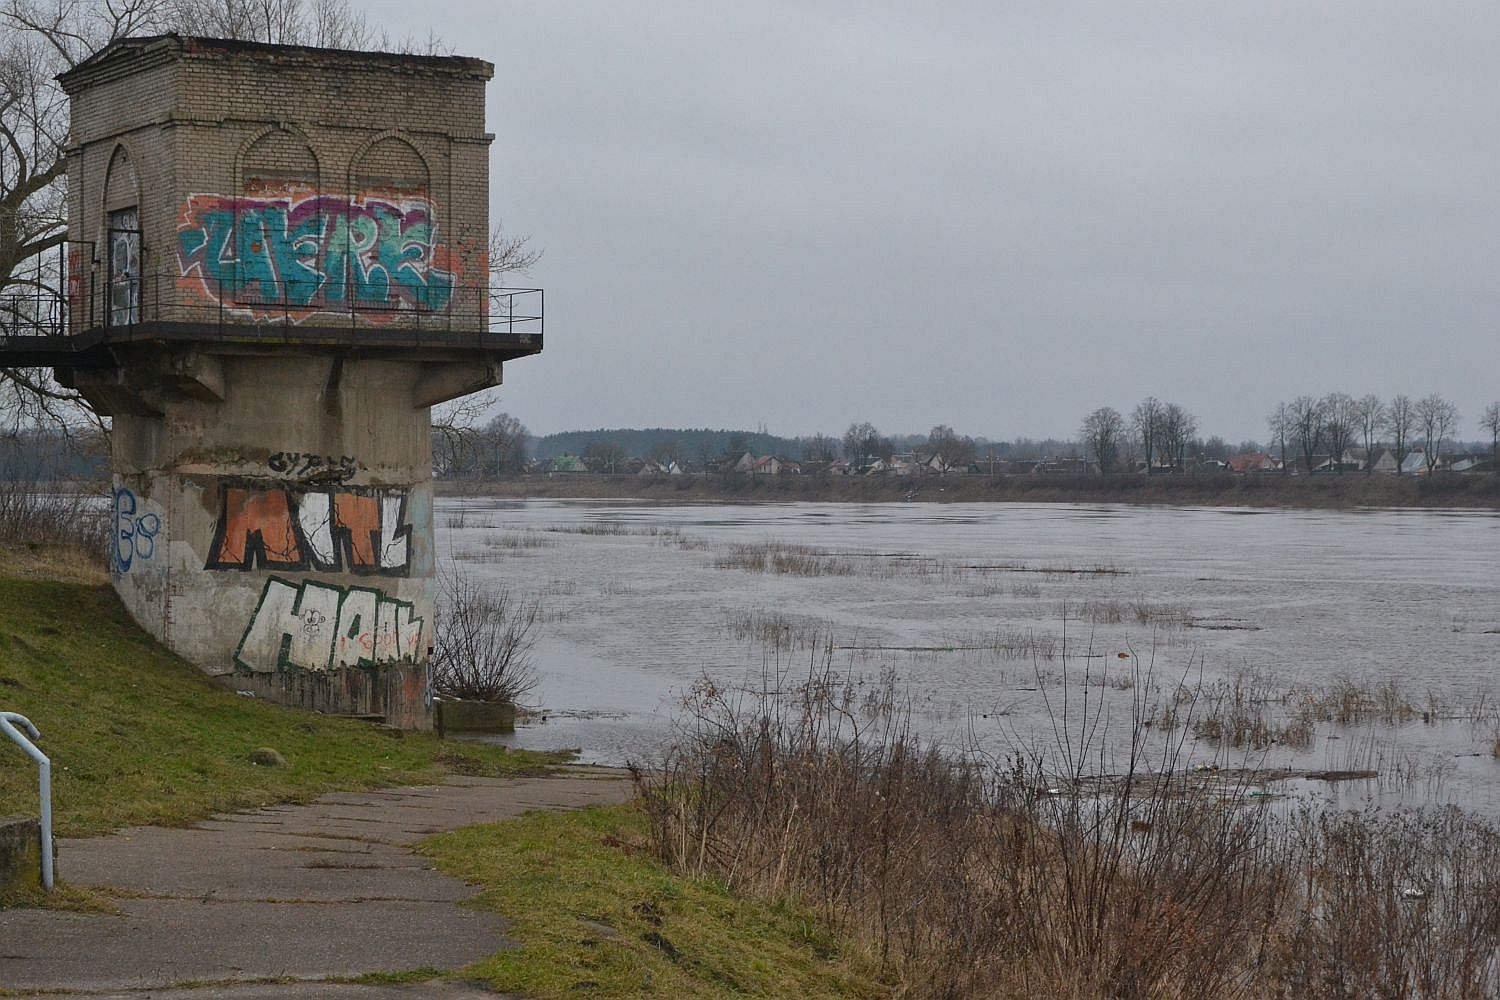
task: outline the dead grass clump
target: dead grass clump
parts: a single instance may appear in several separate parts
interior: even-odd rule
[[[556,540],[548,538],[541,532],[530,528],[515,532],[508,532],[488,536],[482,540],[482,545],[487,548],[501,550],[528,550],[555,547],[557,544]]]
[[[854,566],[846,559],[812,546],[770,540],[756,543],[734,543],[715,557],[713,565],[717,568],[738,569],[747,571],[811,577],[826,576],[845,576],[854,574]]]
[[[705,679],[688,695],[686,722],[661,768],[636,773],[657,853],[676,870],[713,877],[737,892],[807,904],[880,957],[896,995],[911,997],[1040,996],[1085,1000],[1208,997],[1241,1000],[1319,996],[1496,997],[1500,912],[1500,834],[1458,813],[1279,813],[1220,773],[1210,781],[1179,768],[1180,742],[1159,771],[1148,766],[1138,714],[1126,767],[1104,783],[1088,778],[1103,752],[1063,737],[1050,755],[1021,753],[1008,760],[940,753],[911,735],[909,702],[890,678],[862,687],[815,658],[801,682],[769,676],[758,691],[722,687]]]
[[[1141,625],[1154,624],[1172,628],[1182,628],[1193,620],[1190,610],[1178,605],[1153,603],[1140,598],[1130,600],[1093,600],[1078,604],[1063,604],[1060,614],[1065,618],[1072,618],[1095,624],[1120,624],[1129,620]]]
[[[1265,923],[1289,887],[1271,860],[1264,813],[1230,810],[1137,773],[1106,798],[1080,795],[1081,782],[1061,780],[1038,759],[1017,758],[1001,765],[945,756],[911,736],[907,703],[890,679],[864,693],[823,662],[783,700],[701,682],[689,698],[689,727],[659,772],[638,775],[657,850],[677,869],[719,878],[737,891],[805,901],[837,926],[865,940],[901,984],[900,995],[954,997],[1018,993],[1065,997],[1231,996],[1240,965],[1250,962]]]
[[[1287,717],[1277,708],[1284,705],[1287,695],[1278,693],[1264,681],[1251,676],[1239,674],[1228,680],[1212,682],[1200,694],[1202,710],[1194,713],[1193,732],[1198,738],[1237,749],[1263,750],[1277,745],[1306,750],[1312,743],[1313,722],[1299,713]]]
[[[793,616],[778,612],[752,611],[735,611],[730,614],[728,623],[731,633],[738,639],[757,642],[773,651],[782,652],[804,649],[815,649],[824,644],[827,637],[827,623],[821,619]]]
[[[111,533],[111,497],[56,490],[36,479],[17,475],[15,469],[0,461],[0,569],[12,576],[63,579],[73,582],[96,583],[104,581],[110,561]]]
[[[1366,722],[1403,723],[1422,717],[1430,721],[1441,710],[1431,695],[1426,710],[1411,703],[1395,677],[1373,682],[1358,680],[1349,676],[1341,676],[1329,684],[1318,687],[1300,687],[1292,693],[1298,715],[1312,721],[1337,723],[1345,725]]]

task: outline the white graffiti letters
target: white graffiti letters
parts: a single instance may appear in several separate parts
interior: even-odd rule
[[[344,588],[311,581],[299,585],[274,578],[268,581],[254,615],[234,656],[238,667],[259,673],[296,667],[311,670],[375,665],[390,662],[418,662],[422,652],[423,619],[412,617],[413,606],[368,588]]]

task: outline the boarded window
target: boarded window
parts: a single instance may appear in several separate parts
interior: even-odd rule
[[[109,326],[129,326],[140,322],[141,254],[141,238],[138,209],[134,206],[110,212],[108,218]]]

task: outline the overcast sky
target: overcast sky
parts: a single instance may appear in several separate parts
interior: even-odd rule
[[[1500,253],[1500,4],[1372,2],[888,4],[518,3],[355,0],[393,34],[437,32],[456,51],[497,65],[489,91],[493,215],[546,250],[531,279],[546,289],[545,353],[506,366],[502,406],[538,433],[605,426],[711,426],[838,434],[853,421],[870,420],[886,433],[924,431],[937,422],[991,438],[1072,436],[1093,407],[1128,409],[1147,394],[1183,404],[1207,434],[1261,438],[1273,404],[1306,393],[1444,394],[1461,408],[1463,436],[1477,437],[1481,408],[1500,397]]]

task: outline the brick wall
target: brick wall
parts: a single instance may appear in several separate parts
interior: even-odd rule
[[[311,324],[443,324],[474,326],[483,297],[488,227],[488,136],[484,131],[484,90],[494,68],[483,60],[350,52],[169,37],[120,42],[62,78],[72,101],[69,207],[70,239],[95,243],[96,288],[106,283],[105,243],[108,212],[134,201],[142,230],[142,295],[148,318],[196,322],[263,322],[268,316]],[[90,323],[87,309],[75,309],[75,326]]]

